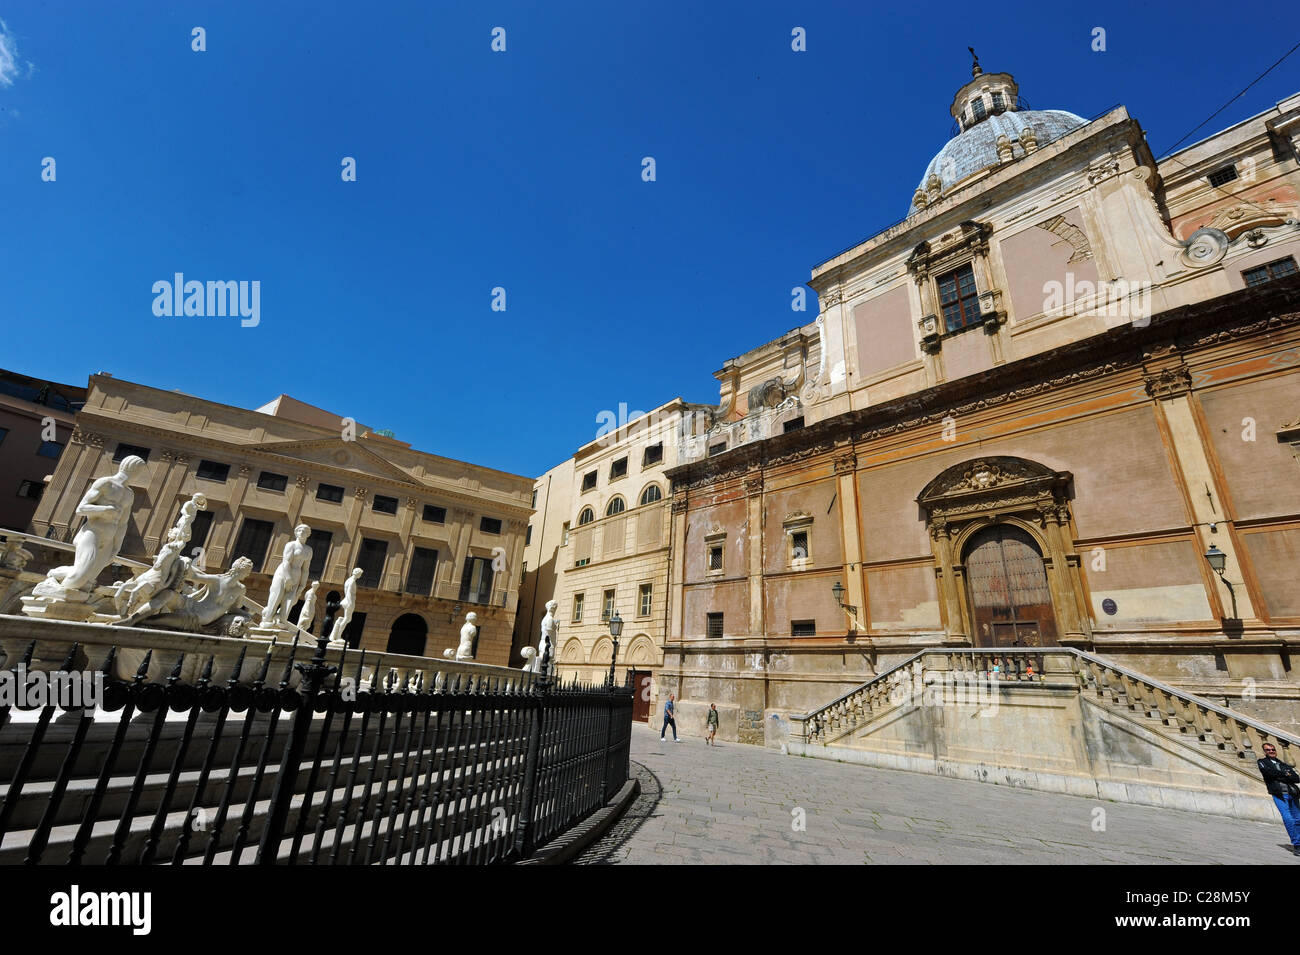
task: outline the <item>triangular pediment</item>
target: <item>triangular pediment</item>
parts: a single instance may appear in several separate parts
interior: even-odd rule
[[[380,476],[415,487],[426,487],[423,482],[386,458],[383,454],[368,445],[364,438],[346,441],[339,437],[330,437],[288,441],[272,441],[250,446],[249,450],[278,455],[289,459],[351,471],[370,476]]]

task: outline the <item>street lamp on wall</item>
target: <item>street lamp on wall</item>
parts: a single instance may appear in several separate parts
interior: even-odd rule
[[[840,581],[837,580],[832,588],[833,595],[838,606],[847,613],[851,614],[855,614],[857,610],[856,606],[844,604],[843,599],[845,590]]]
[[[623,621],[616,610],[608,623],[613,646],[608,682],[611,687],[614,685],[615,673],[615,667],[619,645],[619,641],[623,628]]]
[[[1226,554],[1218,549],[1216,545],[1212,543],[1204,556],[1211,568],[1229,590],[1232,606],[1232,619],[1238,619],[1238,614],[1234,586],[1224,575],[1226,568]]]

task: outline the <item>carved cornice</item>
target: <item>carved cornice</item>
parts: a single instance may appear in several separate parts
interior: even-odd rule
[[[838,456],[834,459],[834,469],[836,474],[848,473],[852,473],[856,470],[857,462],[856,454],[849,452]]]
[[[759,467],[764,469],[798,462],[833,451],[837,447],[942,424],[945,418],[957,418],[1067,388],[1083,385],[1123,372],[1146,372],[1155,354],[1191,352],[1260,337],[1300,325],[1300,280],[1284,279],[1152,315],[1147,326],[1122,325],[1081,340],[974,375],[936,385],[922,391],[815,422],[802,429],[746,444],[717,459],[700,459],[667,470],[675,491],[706,487]]]
[[[762,473],[748,476],[745,480],[745,488],[746,494],[750,496],[762,495],[764,485]]]
[[[1190,370],[1184,365],[1180,366],[1162,369],[1153,373],[1144,373],[1143,379],[1146,392],[1151,397],[1158,400],[1167,399],[1190,392],[1192,385],[1192,378]]]
[[[685,494],[675,495],[672,499],[671,506],[671,510],[673,514],[681,513],[687,510],[688,506],[688,500]]]

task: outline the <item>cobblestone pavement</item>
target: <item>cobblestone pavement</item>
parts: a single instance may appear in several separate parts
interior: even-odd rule
[[[737,743],[721,743],[710,749],[699,737],[661,743],[655,730],[634,723],[632,742],[633,769],[643,792],[613,829],[575,861],[581,864],[845,863],[906,864],[1215,864],[1300,863],[1290,852],[1282,822],[1260,823],[1016,789],[960,780],[792,756]],[[1094,809],[1105,809],[1105,831],[1093,831]],[[798,808],[804,811],[806,829],[794,831]]]

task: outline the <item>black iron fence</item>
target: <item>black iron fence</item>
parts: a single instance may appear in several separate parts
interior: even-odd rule
[[[208,656],[196,679],[182,681],[184,653],[159,681],[152,649],[125,679],[118,647],[109,648],[98,668],[103,677],[101,698],[74,707],[50,698],[39,705],[0,692],[0,863],[91,864],[485,864],[521,860],[607,803],[627,781],[633,692],[628,686],[557,684],[488,667],[486,675],[421,669],[383,673],[355,651],[332,667],[322,641],[308,661],[295,645],[286,657],[250,644],[214,672],[215,656]],[[33,640],[18,661],[0,660],[0,674],[14,684],[42,665]],[[94,665],[76,643],[58,656],[69,673]]]

